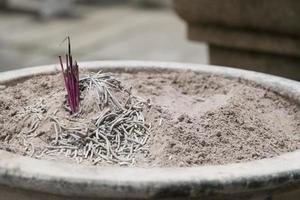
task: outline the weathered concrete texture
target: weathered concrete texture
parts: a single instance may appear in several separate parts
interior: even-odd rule
[[[175,8],[177,12],[188,24],[188,37],[192,40],[204,41],[209,43],[210,59],[210,63],[214,64],[238,67],[279,75],[295,79],[300,80],[300,24],[298,19],[300,18],[300,12],[296,12],[300,9],[300,1],[288,0],[255,0],[251,1],[237,0],[217,0],[213,1],[207,0],[190,0],[188,3],[183,0],[175,0]]]
[[[266,31],[299,35],[300,35],[300,25],[299,21],[300,15],[299,8],[300,10],[300,1],[294,0],[253,0],[249,1],[241,0],[191,0],[187,1],[185,0],[175,0],[175,7],[178,13],[186,20],[194,24],[211,24],[228,26],[238,28],[243,28]]]
[[[221,65],[233,67],[238,67],[242,66],[244,70],[245,69],[258,71],[291,78],[296,80],[300,80],[300,59],[294,57],[286,56],[279,56],[275,54],[263,53],[258,53],[258,52],[239,49],[229,48],[219,46],[209,45],[210,63],[214,65]]]
[[[25,190],[17,188],[9,187],[1,185],[0,186],[0,200],[72,200],[79,200],[83,198],[78,197],[70,197],[62,196],[46,193],[39,192],[27,190]],[[84,198],[86,200],[94,200],[89,198],[88,198]]]
[[[70,196],[65,196],[46,193],[34,191],[26,190],[4,186],[0,185],[0,200],[83,200],[81,199],[88,200],[108,200],[127,199],[122,197],[118,198],[93,198]],[[257,200],[299,200],[300,190],[294,190],[296,191],[291,191],[280,193],[275,192],[271,192],[268,194],[264,194],[254,193],[250,194],[232,195],[208,195],[201,197],[206,200],[242,200],[240,199]],[[165,198],[154,197],[150,198],[140,198],[136,199],[134,198],[130,198],[131,200],[146,199],[168,199],[185,200],[188,198],[182,198],[178,197],[172,198]]]
[[[255,51],[263,53],[272,53],[281,55],[285,56],[289,56],[300,57],[300,37],[292,37],[289,35],[272,33],[261,31],[251,31],[244,29],[234,29],[230,27],[222,26],[199,24],[195,25],[193,24],[189,24],[189,28],[188,35],[189,39],[196,40],[205,41],[212,45],[215,45],[232,48],[237,48],[243,50],[248,50]]]

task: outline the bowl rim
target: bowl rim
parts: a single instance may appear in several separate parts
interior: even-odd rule
[[[143,198],[180,196],[185,197],[196,197],[207,194],[223,194],[242,193],[256,191],[269,190],[295,183],[300,183],[300,150],[283,154],[276,157],[240,163],[221,165],[177,168],[179,167],[169,168],[107,167],[87,166],[44,160],[39,160],[14,154],[0,150],[0,184],[11,187],[15,187],[29,190],[70,196],[120,198]],[[250,80],[269,88],[300,103],[300,82],[295,81],[280,77],[252,71],[233,68],[201,64],[185,63],[123,60],[121,61],[102,61],[82,62],[78,65],[88,70],[111,69],[122,69],[147,70],[151,69],[190,70],[207,73]],[[0,84],[5,84],[12,81],[37,75],[57,73],[61,68],[57,65],[45,65],[41,66],[20,69],[0,73]]]

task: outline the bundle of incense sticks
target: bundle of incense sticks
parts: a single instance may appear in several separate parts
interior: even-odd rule
[[[64,79],[65,88],[67,92],[68,96],[67,99],[72,113],[76,113],[78,111],[80,102],[80,98],[79,81],[79,74],[78,65],[76,61],[73,63],[72,55],[71,52],[71,48],[70,39],[71,38],[67,37],[68,41],[68,52],[66,55],[66,70],[64,67],[63,62],[61,56],[59,56],[60,63]]]

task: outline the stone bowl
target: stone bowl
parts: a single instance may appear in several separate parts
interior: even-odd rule
[[[273,158],[241,163],[222,165],[179,168],[145,168],[84,166],[59,162],[40,160],[13,154],[5,151],[0,151],[0,200],[17,199],[23,200],[32,199],[46,200],[51,199],[121,199],[192,199],[196,198],[209,200],[226,199],[260,199],[265,200],[278,199],[300,200],[300,151],[289,152]],[[195,64],[163,62],[123,61],[102,61],[100,62],[93,62],[79,63],[82,67],[92,70],[106,69],[129,70],[170,69],[178,70],[187,69],[205,73],[221,75],[227,77],[237,77],[254,81],[288,97],[300,104],[300,82],[261,73],[224,67]],[[59,65],[50,65],[22,69],[0,73],[0,85],[10,82],[40,74],[53,74],[59,71]]]

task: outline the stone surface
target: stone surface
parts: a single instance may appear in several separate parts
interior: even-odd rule
[[[207,0],[190,0],[188,3],[183,0],[175,0],[175,8],[177,12],[188,24],[188,35],[190,39],[194,40],[207,42],[209,44],[210,62],[212,64],[224,65],[265,72],[300,80],[300,24],[298,23],[300,16],[299,10],[300,8],[300,2],[292,0],[255,0],[251,1],[237,0],[217,0],[213,1]]]
[[[188,2],[185,0],[174,0],[176,10],[179,14],[183,18],[193,24],[213,24],[217,26],[229,26],[235,28],[245,28],[249,30],[258,30],[282,33],[296,35],[300,35],[300,26],[299,22],[300,14],[299,10],[300,8],[300,1],[294,0],[253,0],[249,1],[241,0],[189,0]]]
[[[244,50],[254,51],[262,53],[271,53],[284,56],[292,56],[300,59],[300,37],[292,37],[288,35],[259,31],[255,30],[251,31],[244,29],[237,29],[230,27],[221,27],[212,25],[200,24],[195,25],[193,24],[189,24],[188,35],[189,39],[193,40],[204,41],[212,45],[221,46],[230,48],[234,48]]]
[[[0,200],[79,200],[83,198],[78,197],[69,197],[58,195],[34,191],[21,189],[17,188],[9,187],[2,185],[0,185]],[[94,199],[88,198],[84,198],[86,200],[92,200]]]
[[[291,78],[296,80],[300,80],[300,38],[292,37],[286,35],[253,31],[252,32],[243,30],[222,27],[222,28],[209,25],[194,25],[190,24],[189,27],[188,37],[192,40],[197,40],[209,42],[209,50],[210,64],[217,65],[221,65],[233,67],[239,67],[245,69],[253,70]]]
[[[262,72],[290,78],[300,81],[300,59],[295,57],[287,56],[282,56],[284,55],[279,56],[275,54],[267,53],[258,53],[258,52],[241,49],[233,48],[228,48],[214,45],[210,45],[209,48],[210,59],[210,63],[214,65],[221,65],[240,68]]]
[[[13,199],[17,200],[36,199],[76,199],[80,196],[85,199],[91,198],[98,199],[121,199],[193,199],[197,198],[211,200],[264,200],[268,199],[283,200],[298,200],[300,187],[300,150],[288,153],[272,158],[242,163],[223,165],[180,168],[150,168],[102,167],[75,165],[66,163],[34,159],[17,155],[0,150],[0,199]],[[92,70],[106,69],[110,70],[124,68],[128,70],[151,69],[189,69],[204,73],[216,74],[228,77],[238,77],[254,81],[292,99],[299,103],[300,99],[300,83],[295,81],[269,75],[237,69],[196,64],[153,62],[121,61],[108,61],[104,62],[95,62],[79,63],[79,65]],[[51,65],[0,73],[0,85],[25,77],[29,77],[33,75],[58,72],[59,65]]]

